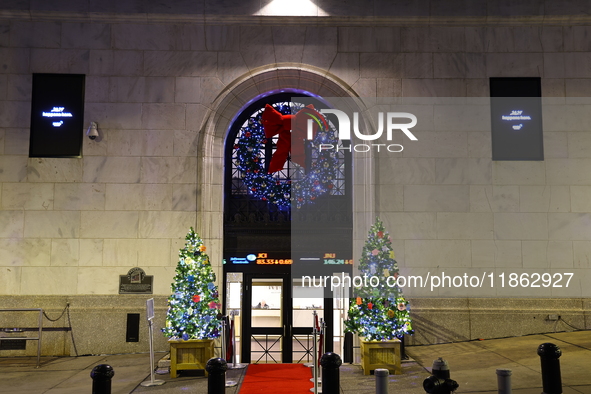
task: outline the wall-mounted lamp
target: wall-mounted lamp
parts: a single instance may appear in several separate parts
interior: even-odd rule
[[[89,139],[94,140],[99,136],[98,129],[98,124],[95,122],[91,122],[89,127],[86,133]]]

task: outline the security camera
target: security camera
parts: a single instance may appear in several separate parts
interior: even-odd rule
[[[96,122],[91,122],[89,127],[86,133],[89,139],[94,140],[99,136],[98,130],[98,126]]]

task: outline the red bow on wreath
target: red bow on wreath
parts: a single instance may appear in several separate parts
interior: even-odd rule
[[[271,106],[267,104],[262,116],[262,122],[266,138],[270,138],[275,135],[279,135],[276,150],[269,165],[268,173],[273,173],[282,170],[290,152],[292,161],[305,168],[305,142],[307,135],[307,129],[308,119],[312,119],[314,139],[319,127],[321,127],[328,131],[328,126],[323,116],[314,109],[313,105],[309,105],[302,109],[295,115],[283,115]]]

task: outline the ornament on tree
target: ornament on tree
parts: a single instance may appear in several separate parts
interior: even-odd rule
[[[176,269],[176,273],[172,286],[172,294],[168,300],[168,310],[166,318],[166,326],[162,330],[165,336],[171,339],[205,339],[218,337],[221,323],[217,318],[219,304],[218,292],[214,282],[216,278],[211,266],[202,241],[191,227],[186,237],[186,244],[179,252],[179,262]]]
[[[345,331],[355,333],[369,341],[391,340],[404,334],[413,334],[409,311],[411,307],[404,297],[400,288],[389,285],[388,278],[393,277],[398,277],[398,266],[394,258],[394,253],[391,246],[391,239],[385,230],[382,222],[377,218],[375,224],[370,229],[367,240],[363,248],[359,265],[360,275],[378,278],[377,286],[355,289],[357,296],[354,303],[351,299],[347,320],[345,320]]]

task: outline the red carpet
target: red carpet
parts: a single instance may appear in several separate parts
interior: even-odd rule
[[[310,368],[300,364],[250,364],[248,368],[240,390],[238,394],[256,394],[260,393],[287,394],[309,393],[314,384],[309,380],[312,376]]]

